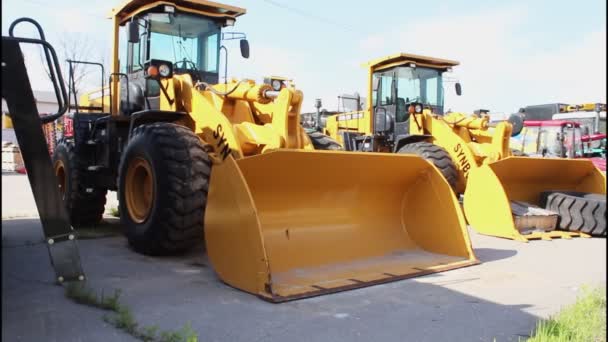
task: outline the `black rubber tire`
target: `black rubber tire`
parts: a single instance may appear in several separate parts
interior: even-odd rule
[[[58,143],[53,153],[53,167],[59,160],[63,163],[65,172],[67,176],[66,179],[63,200],[69,215],[72,226],[77,229],[82,227],[89,226],[99,223],[102,219],[106,202],[107,189],[94,188],[93,193],[86,193],[86,187],[81,184],[81,178],[83,171],[86,166],[81,163],[75,151],[74,146],[72,141],[61,139]]]
[[[511,149],[511,154],[514,156],[520,156],[527,157],[529,156],[525,153],[519,150],[513,149]]]
[[[544,208],[555,212],[559,214],[559,218],[558,229],[569,231],[580,231],[598,237],[606,237],[606,199],[605,195],[580,192],[558,191],[547,191],[541,193],[540,204]]]
[[[407,144],[400,148],[396,153],[405,154],[415,154],[420,156],[430,162],[436,167],[437,167],[453,189],[455,190],[458,177],[458,171],[449,153],[443,148],[432,143],[426,142],[414,142],[416,143]]]
[[[307,134],[308,135],[313,145],[316,150],[343,150],[342,146],[336,141],[328,136],[323,134],[319,132],[312,132]]]
[[[139,126],[133,132],[133,136],[123,154],[119,168],[119,186],[120,218],[126,229],[126,234],[130,245],[137,252],[148,255],[167,255],[185,252],[204,240],[203,230],[205,210],[212,164],[199,138],[188,128],[170,123],[155,123]],[[124,189],[127,167],[135,157],[143,158],[151,165],[155,190],[151,210],[145,221],[137,223],[132,219],[126,204]]]

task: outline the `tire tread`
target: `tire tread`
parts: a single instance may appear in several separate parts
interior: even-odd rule
[[[170,123],[155,123],[139,126],[133,132],[132,141],[142,136],[146,136],[146,140],[155,142],[153,148],[159,151],[165,164],[167,173],[159,176],[167,179],[168,191],[162,195],[168,198],[168,205],[162,208],[157,208],[158,213],[151,213],[149,217],[158,217],[154,224],[150,225],[148,234],[137,233],[135,228],[127,219],[123,223],[128,224],[127,233],[130,245],[140,253],[151,255],[164,255],[182,253],[190,249],[204,238],[203,230],[205,210],[211,171],[211,161],[204,149],[202,142],[191,130],[186,127]],[[121,163],[120,171],[127,170],[124,159]],[[123,177],[121,173],[120,178],[122,183]]]
[[[439,170],[454,190],[456,187],[456,183],[458,179],[458,171],[451,157],[447,151],[440,146],[427,142],[417,142],[415,143],[407,144],[399,149],[396,153],[411,154],[415,154],[420,156],[432,163]]]
[[[560,217],[557,229],[569,231],[580,231],[598,237],[606,237],[606,200],[602,195],[570,191],[546,191],[541,194],[541,206],[547,209],[558,213]]]

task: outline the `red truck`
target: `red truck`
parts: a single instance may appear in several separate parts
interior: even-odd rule
[[[589,158],[602,171],[606,171],[605,153],[602,157],[602,152],[591,148],[590,141],[603,141],[605,151],[606,133],[602,133],[590,135],[583,135],[581,127],[579,123],[568,120],[525,120],[523,124],[524,126],[519,134],[511,138],[511,148],[520,154],[553,158]]]

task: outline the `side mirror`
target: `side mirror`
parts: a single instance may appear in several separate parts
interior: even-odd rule
[[[132,21],[127,23],[126,32],[127,32],[128,40],[129,43],[138,43],[139,41],[140,36],[139,31],[139,25],[137,21]]]
[[[458,82],[456,82],[455,85],[455,89],[457,96],[461,96],[462,92],[462,88],[460,83]]]
[[[249,45],[248,40],[245,39],[241,39],[240,42],[240,49],[242,57],[248,59],[250,55]]]
[[[380,77],[377,77],[373,78],[373,80],[372,89],[375,93],[378,89],[380,81]]]

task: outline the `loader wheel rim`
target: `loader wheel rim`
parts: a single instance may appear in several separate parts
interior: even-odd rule
[[[67,178],[67,175],[65,171],[65,167],[63,161],[59,160],[57,160],[54,164],[54,169],[57,180],[58,180],[59,190],[62,196],[62,199],[65,195],[66,191]]]
[[[143,223],[148,217],[152,209],[154,194],[154,182],[152,169],[150,164],[147,160],[137,157],[128,166],[125,182],[125,198],[128,211],[131,218],[135,223]]]

